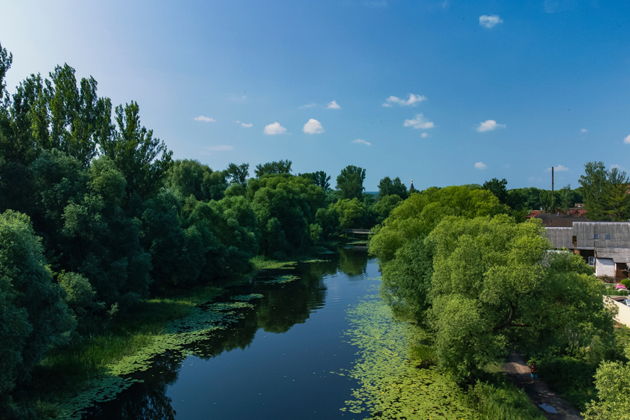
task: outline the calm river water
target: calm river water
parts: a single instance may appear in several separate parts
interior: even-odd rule
[[[261,292],[264,296],[240,323],[206,342],[198,343],[187,358],[164,355],[143,378],[145,382],[135,384],[113,401],[102,405],[91,411],[85,418],[94,419],[327,419],[353,416],[339,411],[355,385],[353,380],[335,373],[351,367],[355,357],[355,348],[346,342],[344,332],[348,327],[346,310],[377,286],[379,273],[376,260],[368,258],[365,249],[343,249],[329,261],[299,265],[295,272],[302,279],[285,285],[268,285],[252,284],[238,293]]]

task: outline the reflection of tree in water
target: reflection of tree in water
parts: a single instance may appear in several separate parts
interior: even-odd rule
[[[258,326],[269,332],[282,333],[290,329],[294,324],[306,322],[311,311],[322,306],[325,299],[326,289],[322,280],[323,276],[327,274],[332,274],[336,272],[337,264],[334,260],[329,262],[312,263],[301,267],[297,274],[301,279],[281,287],[267,288],[261,291],[265,296],[257,310]]]
[[[289,330],[294,324],[306,322],[312,310],[323,306],[326,294],[326,290],[323,280],[323,276],[336,273],[338,269],[350,276],[360,275],[365,271],[367,256],[365,252],[349,249],[339,249],[339,257],[333,256],[331,261],[301,265],[296,272],[300,280],[280,286],[251,286],[246,290],[239,290],[238,294],[242,293],[259,292],[265,296],[256,305],[256,310],[248,312],[244,318],[224,331],[218,331],[207,340],[199,342],[189,347],[190,352],[199,357],[207,359],[236,348],[246,348],[252,341],[258,328],[262,328],[266,331],[280,333]],[[150,370],[140,375],[144,382],[137,383],[119,395],[116,400],[102,404],[90,411],[84,418],[97,419],[146,419],[169,420],[174,419],[176,414],[166,393],[167,386],[176,380],[183,357],[167,354],[157,359]]]
[[[368,259],[368,255],[365,249],[357,248],[339,248],[339,269],[341,271],[349,276],[358,276],[364,273],[366,269]]]
[[[223,331],[216,332],[210,339],[196,343],[191,349],[194,355],[204,359],[213,358],[224,352],[238,348],[243,349],[249,346],[253,339],[258,328],[255,311],[248,311],[243,319],[236,324]]]
[[[122,393],[116,400],[102,404],[86,414],[83,418],[96,419],[117,419],[126,420],[134,419],[147,420],[151,419],[162,420],[171,420],[175,418],[175,411],[172,406],[172,401],[166,394],[166,387],[177,379],[177,374],[183,358],[170,355],[156,359],[151,371],[158,374],[146,375],[144,382],[136,383],[130,388]]]

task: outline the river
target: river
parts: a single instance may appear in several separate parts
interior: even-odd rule
[[[352,378],[338,374],[351,367],[356,357],[356,348],[349,344],[345,334],[349,327],[347,310],[379,285],[378,265],[376,259],[369,259],[364,249],[341,249],[337,255],[330,256],[330,261],[300,264],[291,272],[300,278],[292,283],[270,285],[256,280],[250,285],[239,288],[238,293],[259,293],[264,295],[239,323],[203,342],[195,344],[185,356],[165,354],[156,360],[152,368],[142,375],[143,383],[136,383],[112,401],[99,405],[86,414],[85,419],[326,419],[351,416],[340,411],[356,383]]]

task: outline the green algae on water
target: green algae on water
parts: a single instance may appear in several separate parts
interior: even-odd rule
[[[80,392],[58,403],[59,418],[70,419],[80,419],[85,410],[97,403],[107,402],[114,399],[120,393],[139,380],[131,376],[136,373],[148,370],[156,357],[166,352],[170,352],[184,356],[190,352],[189,346],[197,342],[208,338],[218,331],[223,330],[246,316],[244,310],[251,309],[255,306],[250,303],[241,301],[212,303],[202,308],[196,306],[188,316],[169,323],[162,334],[155,336],[151,342],[140,351],[135,354],[125,357],[116,362],[106,366],[105,371],[99,376],[85,383]]]
[[[411,359],[409,343],[423,332],[410,324],[396,321],[388,305],[377,294],[368,297],[357,305],[349,309],[348,314],[351,327],[346,333],[348,341],[358,348],[357,358],[351,369],[343,374],[357,381],[359,386],[352,390],[352,399],[345,402],[342,411],[367,417],[375,417],[381,419],[432,419],[436,418],[449,419],[464,419],[477,418],[476,414],[466,404],[464,394],[454,381],[433,368],[419,369],[418,361]]]
[[[300,277],[293,275],[281,275],[272,279],[264,280],[260,281],[259,283],[267,285],[279,285],[291,283],[295,281],[300,279]]]
[[[239,301],[248,302],[258,300],[264,298],[264,295],[263,295],[259,293],[249,293],[251,294],[238,295],[232,296],[231,299],[235,301]]]

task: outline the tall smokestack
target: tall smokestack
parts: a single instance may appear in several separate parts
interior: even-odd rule
[[[551,199],[552,203],[552,211],[555,211],[555,171],[554,173],[555,168],[552,165],[551,172],[551,187],[552,195]]]

